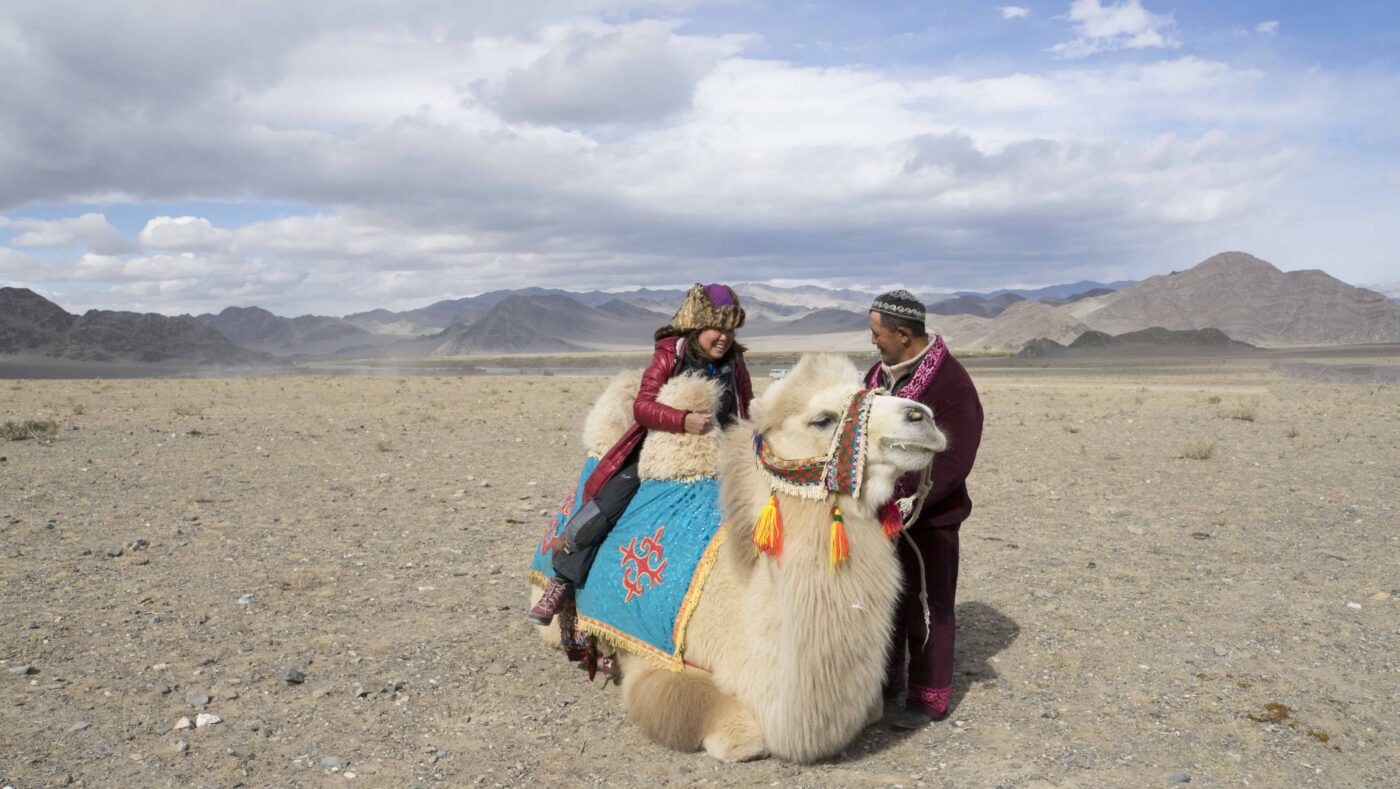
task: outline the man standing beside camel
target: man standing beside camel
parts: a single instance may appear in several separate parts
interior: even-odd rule
[[[965,480],[972,469],[982,434],[983,413],[975,386],[964,367],[950,354],[942,338],[926,334],[924,305],[909,291],[896,290],[877,297],[869,314],[872,341],[882,358],[866,375],[866,387],[885,386],[894,395],[916,400],[932,408],[936,424],[947,436],[948,448],[932,460],[930,488],[920,510],[909,515],[906,540],[899,541],[899,557],[904,576],[904,590],[896,610],[886,689],[886,700],[896,702],[902,693],[905,698],[904,710],[892,714],[891,722],[902,728],[916,728],[947,716],[952,680],[955,631],[955,601],[959,556],[959,527],[972,510]],[[902,497],[915,487],[905,479],[895,494]]]

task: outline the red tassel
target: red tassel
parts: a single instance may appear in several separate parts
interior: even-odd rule
[[[882,530],[887,540],[894,541],[905,527],[897,505],[892,500],[881,509],[881,520]]]

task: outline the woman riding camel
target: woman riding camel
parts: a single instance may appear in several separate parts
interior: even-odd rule
[[[744,324],[745,314],[732,288],[721,284],[695,285],[689,290],[670,324],[655,331],[654,356],[642,379],[633,407],[635,422],[599,462],[585,484],[583,499],[564,529],[551,557],[554,574],[536,605],[528,613],[529,620],[546,626],[576,587],[583,586],[600,546],[626,509],[639,487],[638,464],[641,446],[648,429],[702,435],[747,417],[753,386],[734,332]],[[717,381],[722,389],[715,414],[683,411],[657,402],[658,390],[675,375],[695,374]]]

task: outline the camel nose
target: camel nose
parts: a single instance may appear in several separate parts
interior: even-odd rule
[[[904,408],[904,418],[906,422],[919,422],[927,420],[932,420],[932,413],[929,408],[921,404],[914,404]]]

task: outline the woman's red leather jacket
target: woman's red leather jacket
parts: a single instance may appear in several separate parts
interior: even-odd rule
[[[662,386],[669,380],[684,350],[685,337],[669,337],[656,341],[652,360],[642,377],[641,384],[633,406],[634,423],[603,457],[585,484],[584,503],[594,498],[603,485],[618,471],[642,441],[648,429],[683,432],[686,412],[657,402],[657,395]],[[735,386],[735,398],[740,419],[747,418],[749,405],[752,398],[752,384],[742,354],[736,351],[734,368]]]

